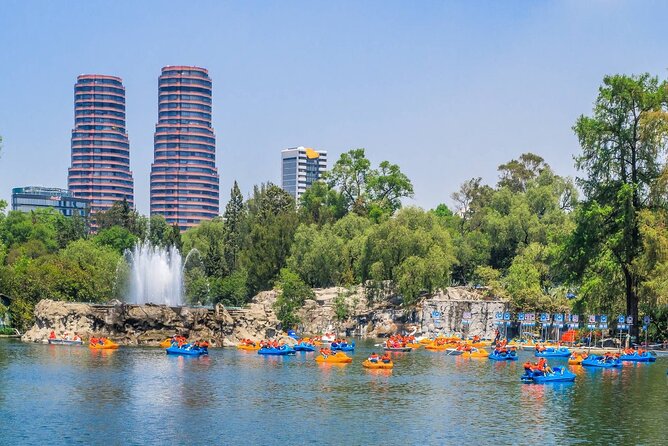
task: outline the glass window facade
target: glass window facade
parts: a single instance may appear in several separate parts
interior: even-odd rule
[[[182,231],[219,215],[219,178],[215,160],[215,136],[211,123],[211,82],[207,70],[197,67],[164,67],[158,80],[158,121],[154,138],[154,160],[151,170],[151,214],[163,215],[169,224],[177,224]]]
[[[29,186],[28,187],[14,188],[12,191],[12,210],[26,212],[41,209],[52,208],[57,210],[67,217],[77,215],[83,218],[87,221],[89,214],[89,204],[88,200],[74,197],[70,191],[56,188],[48,188]]]
[[[326,169],[327,161],[327,152],[323,151],[316,151],[310,148],[299,147],[288,149],[282,151],[282,188],[298,200],[308,187],[321,178]]]
[[[134,183],[129,164],[130,150],[125,120],[125,91],[121,79],[114,76],[100,75],[80,75],[74,88],[75,114],[75,125],[72,131],[71,148],[71,166],[68,172],[68,188],[74,197],[80,198],[89,202],[91,214],[109,209],[115,201],[127,200],[132,207],[134,203]]]

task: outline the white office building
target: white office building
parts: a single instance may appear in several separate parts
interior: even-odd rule
[[[327,152],[314,150],[315,149],[300,146],[300,147],[286,149],[281,151],[282,165],[282,188],[298,200],[308,187],[316,181],[321,178],[327,167]]]

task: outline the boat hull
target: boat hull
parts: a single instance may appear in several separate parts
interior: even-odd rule
[[[193,356],[208,355],[208,350],[205,348],[189,348],[191,349],[186,348],[173,346],[166,349],[166,353],[169,355]]]
[[[570,357],[572,353],[569,349],[565,348],[554,349],[548,348],[543,351],[536,351],[535,354],[536,357],[552,358],[557,357]]]
[[[387,363],[380,361],[375,362],[373,361],[369,361],[367,358],[362,364],[363,367],[369,369],[392,369],[393,367],[393,362],[391,361]]]
[[[74,346],[83,345],[83,341],[81,340],[76,340],[54,339],[48,339],[48,344],[53,345],[63,345]]]
[[[280,356],[293,355],[297,352],[291,348],[262,348],[257,351],[259,355],[274,356]]]

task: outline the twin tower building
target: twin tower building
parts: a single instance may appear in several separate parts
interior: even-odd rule
[[[177,225],[182,231],[219,215],[219,177],[215,162],[215,136],[212,126],[212,82],[206,69],[188,66],[167,66],[162,69],[158,84],[158,118],[154,139],[154,161],[151,166],[150,183],[150,214],[164,216],[168,223]],[[126,130],[125,109],[125,89],[120,78],[106,75],[79,75],[75,87],[75,122],[71,142],[71,166],[68,172],[68,187],[74,196],[88,200],[91,213],[107,210],[116,202],[125,200],[134,207],[134,183],[130,165],[129,138]]]

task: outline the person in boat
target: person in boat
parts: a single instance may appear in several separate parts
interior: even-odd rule
[[[91,337],[89,342],[90,342],[91,345],[96,345],[98,343],[98,339],[95,337]]]
[[[550,368],[547,361],[545,358],[541,358],[538,362],[538,369],[544,373],[544,374],[553,373],[553,371],[551,367]]]
[[[56,339],[56,335],[54,330],[51,330],[51,331],[48,338],[51,339]]]
[[[384,363],[389,363],[391,361],[391,357],[389,353],[387,351],[386,354],[385,352],[381,358],[381,361]]]
[[[534,364],[529,360],[527,360],[523,365],[525,372],[530,372],[534,368]]]
[[[473,336],[472,341],[474,343],[476,343],[480,341],[480,337],[478,335],[474,335],[476,336]]]
[[[374,363],[378,362],[380,358],[379,355],[374,352],[372,352],[372,353],[368,358],[369,361]]]
[[[320,349],[320,352],[323,357],[326,358],[331,355],[332,355],[332,351],[328,348],[322,348],[324,349]]]
[[[500,339],[500,333],[498,329],[495,330],[495,335],[494,342],[497,343]]]

